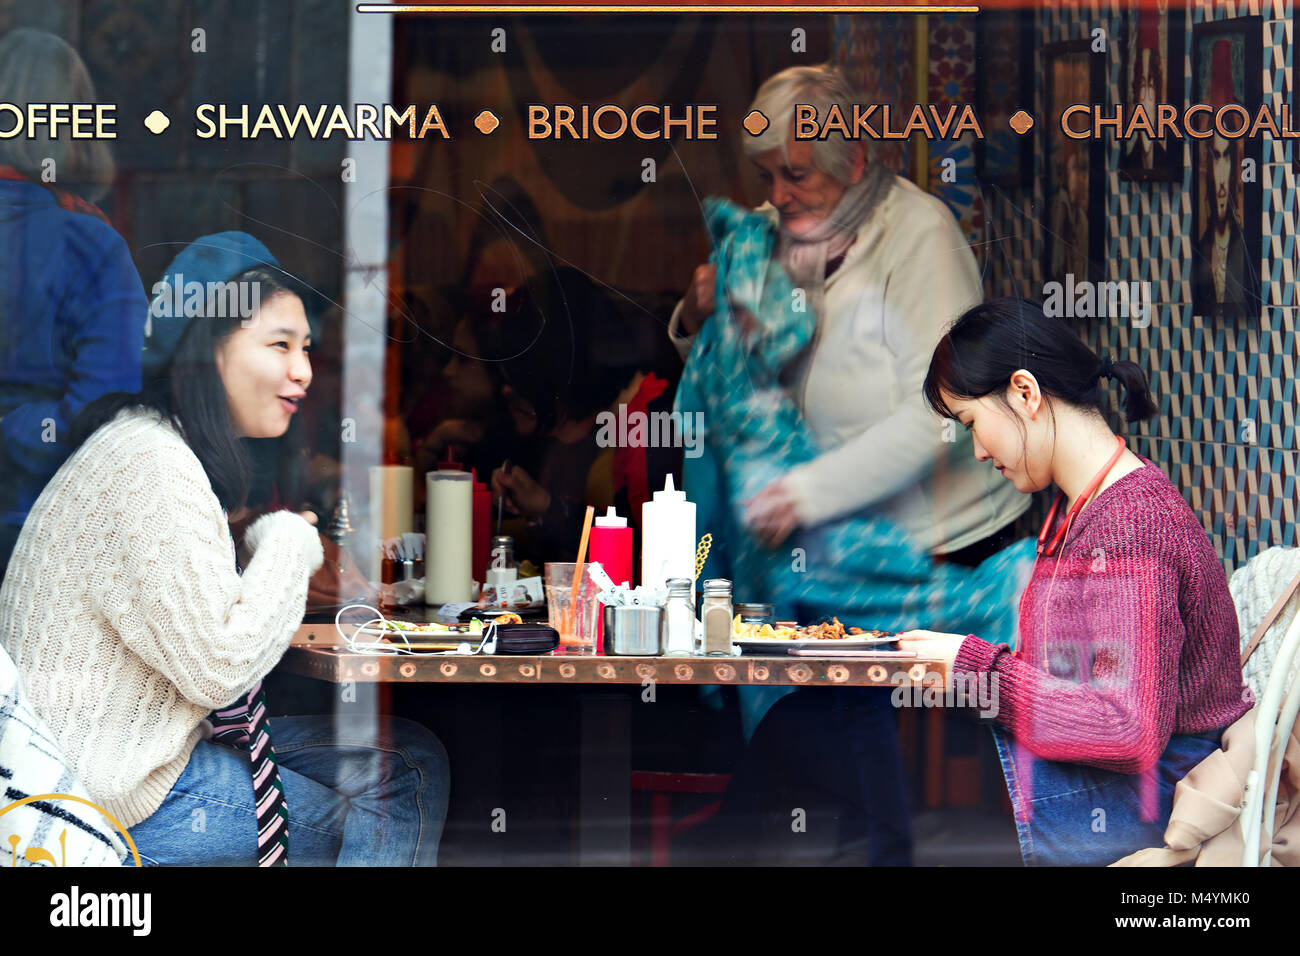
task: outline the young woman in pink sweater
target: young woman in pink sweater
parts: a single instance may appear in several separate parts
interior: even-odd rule
[[[975,453],[1026,494],[1056,485],[1058,495],[1039,536],[1037,565],[1021,599],[1018,646],[989,643],[977,636],[910,631],[899,646],[945,662],[955,689],[978,688],[996,704],[994,733],[1012,801],[1026,864],[1104,865],[1142,847],[1162,845],[1175,782],[1219,745],[1221,732],[1252,705],[1240,675],[1238,627],[1223,568],[1196,516],[1157,465],[1127,449],[1098,408],[1102,383],[1115,379],[1125,392],[1125,418],[1131,423],[1156,414],[1145,375],[1136,363],[1098,358],[1066,324],[1027,300],[1001,299],[980,304],[960,317],[936,347],[924,386],[931,407],[972,431]]]

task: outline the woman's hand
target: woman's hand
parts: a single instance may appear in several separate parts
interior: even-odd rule
[[[953,688],[953,671],[955,659],[967,637],[963,635],[936,632],[925,630],[911,630],[898,635],[900,650],[916,652],[921,659],[940,661],[945,665],[945,690]]]
[[[522,469],[517,466],[511,466],[507,472],[504,466],[496,469],[491,476],[491,489],[494,495],[505,498],[506,506],[512,513],[532,518],[538,518],[549,509],[551,502],[551,495],[545,488],[537,483]]]
[[[782,544],[800,525],[795,500],[781,479],[776,479],[756,495],[744,503],[745,508],[744,523],[765,547],[774,548]]]
[[[711,264],[702,264],[695,269],[693,276],[684,296],[680,319],[682,330],[688,335],[694,335],[714,311],[714,303],[716,279],[716,266]]]

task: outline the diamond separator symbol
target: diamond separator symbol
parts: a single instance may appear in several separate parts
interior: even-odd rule
[[[752,136],[758,136],[769,127],[770,122],[766,116],[759,110],[752,110],[744,119],[742,125]]]
[[[144,124],[149,131],[155,135],[159,135],[169,128],[170,124],[170,120],[165,113],[159,110],[155,109],[143,120]]]

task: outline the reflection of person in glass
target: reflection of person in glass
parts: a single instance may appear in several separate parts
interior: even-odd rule
[[[527,519],[527,534],[516,534],[516,556],[536,560],[573,560],[579,540],[586,506],[612,504],[613,491],[597,463],[603,452],[596,423],[597,414],[611,407],[629,373],[602,366],[591,346],[590,330],[618,321],[610,300],[592,279],[579,271],[563,266],[551,278],[519,288],[507,298],[503,319],[517,330],[513,354],[501,363],[504,399],[516,431],[509,460],[493,471],[489,483],[494,496],[504,497],[504,513]],[[508,593],[498,599],[508,604]]]
[[[1164,66],[1159,43],[1159,13],[1154,9],[1144,9],[1138,13],[1138,29],[1132,67],[1131,89],[1136,105],[1141,105],[1148,118],[1154,123],[1156,116],[1156,104],[1161,98],[1160,91],[1164,90]],[[1145,170],[1159,169],[1168,164],[1169,150],[1158,140],[1139,132],[1125,146],[1127,163],[1134,168]]]
[[[140,388],[140,353],[148,301],[126,243],[93,201],[101,199],[114,179],[115,165],[104,141],[50,137],[45,134],[0,141],[0,545],[0,580],[30,508],[69,453],[70,422],[83,407],[104,393]],[[58,36],[21,28],[0,39],[0,104],[97,103],[95,87],[78,53]]]
[[[1207,212],[1206,223],[1197,240],[1197,248],[1194,301],[1200,309],[1244,306],[1248,292],[1242,281],[1247,272],[1246,254],[1239,201],[1239,175],[1242,151],[1240,140],[1227,140],[1216,133],[1211,139],[1201,141],[1200,186],[1198,196]],[[1233,93],[1230,43],[1222,38],[1212,46],[1210,103],[1216,110],[1234,101]]]

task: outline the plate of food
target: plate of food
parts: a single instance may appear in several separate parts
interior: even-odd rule
[[[897,636],[889,632],[878,630],[866,630],[856,627],[846,627],[835,618],[828,622],[801,627],[782,622],[775,625],[743,622],[738,614],[733,620],[732,641],[746,653],[785,653],[791,650],[822,647],[843,650],[865,650],[885,647],[897,641]]]
[[[466,624],[450,625],[436,622],[419,623],[397,620],[388,620],[380,624],[371,624],[360,629],[362,633],[395,639],[397,643],[402,643],[403,636],[410,641],[418,640],[439,639],[458,641],[481,636],[484,624],[480,621],[476,620]]]
[[[480,604],[471,605],[460,612],[459,617],[461,621],[469,621],[476,618],[489,619],[498,619],[504,617],[512,617],[533,619],[546,617],[546,606],[544,602],[539,605],[532,605],[514,608],[494,607],[486,607]]]

